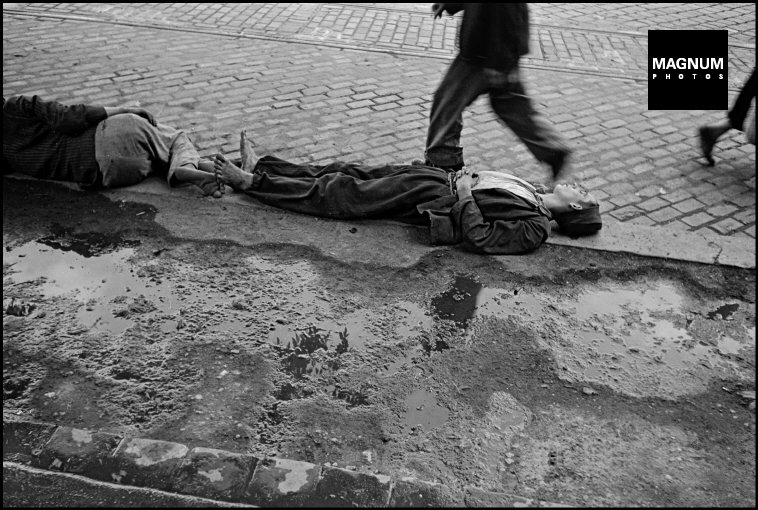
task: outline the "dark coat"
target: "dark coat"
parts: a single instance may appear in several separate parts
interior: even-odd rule
[[[550,234],[550,226],[551,214],[543,205],[535,206],[527,201],[505,190],[495,189],[473,190],[471,199],[459,201],[456,196],[449,195],[417,206],[417,210],[428,217],[430,221],[430,236],[433,244],[462,244],[471,251],[487,254],[518,254],[531,252],[544,243]]]
[[[15,96],[3,101],[3,173],[18,172],[38,178],[74,182],[91,185],[96,182],[99,172],[95,156],[95,131],[98,124],[108,116],[104,108],[80,104],[64,105],[55,101],[46,101],[38,96]]]
[[[516,67],[521,56],[529,52],[529,17],[527,3],[453,3],[444,5],[448,13],[453,14],[463,10],[464,14],[459,33],[459,53],[462,58],[482,67],[495,69],[501,71],[508,71]]]

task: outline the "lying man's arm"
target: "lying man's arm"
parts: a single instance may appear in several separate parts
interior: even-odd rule
[[[135,107],[105,107],[106,114],[109,118],[115,115],[131,113],[140,116],[144,118],[151,124],[156,127],[157,124],[153,115],[143,108]]]
[[[46,101],[36,95],[32,97],[24,96],[11,97],[5,102],[3,114],[11,117],[33,119],[47,124],[54,130],[67,135],[75,135],[105,119],[107,115],[105,108],[79,104],[70,106],[54,101]]]
[[[55,131],[72,136],[80,133],[89,127],[96,125],[110,116],[127,113],[132,113],[142,116],[155,126],[155,121],[151,114],[141,108],[119,107],[105,107],[81,104],[67,105],[54,101],[46,101],[36,95],[31,98],[27,96],[17,96],[9,98],[4,102],[3,113],[12,117],[23,118],[33,118],[48,124]]]
[[[475,252],[487,254],[516,254],[525,253],[535,250],[548,238],[550,230],[549,220],[538,212],[521,218],[510,220],[499,219],[492,222],[485,221],[471,191],[472,179],[470,175],[464,174],[457,179],[458,202],[451,209],[451,216],[454,222],[458,223],[463,241],[468,248]]]

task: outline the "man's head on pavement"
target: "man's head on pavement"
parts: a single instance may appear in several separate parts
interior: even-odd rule
[[[558,184],[553,188],[552,198],[548,206],[561,231],[570,236],[582,236],[594,234],[602,228],[602,222],[597,199],[582,186],[575,184]]]

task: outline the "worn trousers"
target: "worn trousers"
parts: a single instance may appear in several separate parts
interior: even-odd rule
[[[741,89],[738,96],[728,114],[731,127],[740,131],[744,131],[744,122],[749,111],[752,101],[756,94],[756,70],[754,68],[750,76]]]
[[[490,73],[458,56],[451,64],[435,93],[431,110],[425,150],[426,164],[456,170],[464,165],[463,151],[460,142],[463,125],[462,116],[464,110],[481,95],[487,93],[493,110],[499,118],[526,146],[537,160],[550,164],[557,163],[570,151],[558,134],[540,115],[533,107],[518,76],[518,68],[507,74],[510,78],[506,80],[504,73]]]
[[[309,215],[339,219],[365,219],[378,218],[395,219],[411,223],[422,224],[425,218],[416,210],[416,205],[451,194],[446,172],[438,168],[418,165],[395,165],[369,166],[339,161],[326,165],[295,164],[272,156],[264,156],[255,165],[252,187],[246,193],[269,205]]]
[[[161,124],[154,126],[142,117],[132,114],[120,114],[107,118],[98,125],[95,134],[95,156],[100,169],[105,187],[119,187],[132,185],[140,182],[153,172],[165,173],[169,184],[173,183],[173,175],[178,167],[197,169],[200,158],[194,146],[183,131]]]

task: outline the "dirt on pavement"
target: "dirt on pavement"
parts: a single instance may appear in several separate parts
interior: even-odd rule
[[[254,243],[180,238],[155,221],[158,210],[152,204],[118,201],[48,183],[3,178],[3,410],[49,422],[342,467],[397,477],[410,476],[459,488],[470,486],[574,505],[613,506],[752,506],[755,501],[755,271],[545,245],[532,255],[504,259],[472,255],[452,247],[431,250],[410,266],[350,262],[300,243]],[[217,218],[202,214],[204,198],[186,204],[187,219],[197,230],[213,229]],[[277,211],[296,224],[302,217]],[[378,240],[377,249],[393,251]],[[345,222],[344,229],[362,228]]]

